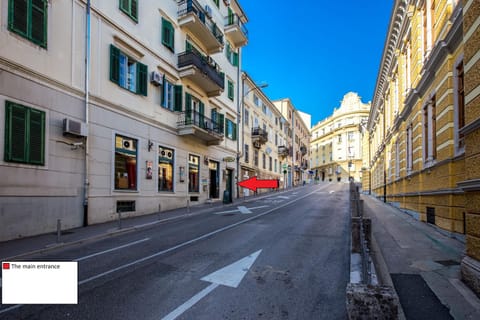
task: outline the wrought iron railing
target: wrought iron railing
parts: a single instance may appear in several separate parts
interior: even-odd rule
[[[196,50],[191,49],[178,55],[178,67],[181,68],[187,66],[193,65],[197,67],[200,71],[208,77],[219,86],[223,91],[224,87],[224,73],[220,72],[218,66],[215,61],[209,57],[203,56]]]
[[[259,138],[264,141],[268,141],[268,132],[265,130],[261,128],[257,127],[253,128],[252,129],[252,133],[251,131],[252,138]]]
[[[211,17],[211,12],[206,10],[207,9],[201,6],[197,1],[193,0],[179,0],[178,3],[179,8],[178,13],[178,17],[180,18],[185,15],[192,13],[194,13],[199,19],[211,32],[216,39],[223,45],[224,43],[223,34]]]
[[[225,26],[237,25],[246,37],[248,36],[248,31],[243,22],[242,22],[237,14],[229,14],[225,19]]]
[[[181,112],[178,119],[177,124],[178,127],[193,126],[200,128],[217,135],[222,136],[224,135],[224,129],[222,124],[207,117],[205,115],[193,110],[186,110],[188,111]]]

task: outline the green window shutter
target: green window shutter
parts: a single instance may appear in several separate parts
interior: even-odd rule
[[[26,108],[7,101],[6,104],[6,114],[5,137],[5,161],[26,162],[27,158],[26,146],[27,126],[27,110]]]
[[[131,0],[130,7],[130,11],[132,18],[136,21],[138,21],[138,1],[136,0]]]
[[[227,41],[226,50],[226,54],[227,60],[229,60],[230,62],[230,58],[231,52],[230,45]]]
[[[11,0],[9,2],[9,15],[8,19],[9,29],[24,35],[27,36],[28,32],[28,0],[21,0],[17,1]]]
[[[186,41],[186,52],[188,52],[192,51],[193,47],[191,43],[188,41]]]
[[[172,51],[174,51],[174,29],[172,24],[167,20],[163,18],[162,19],[162,43]]]
[[[192,116],[192,106],[191,95],[187,93],[185,93],[185,124],[187,125],[191,124]]]
[[[229,6],[228,9],[228,25],[232,25],[234,22],[234,16],[233,12]]]
[[[29,162],[33,164],[37,164],[44,165],[45,133],[45,113],[37,110],[30,109],[30,120],[28,148],[29,154],[28,153]]]
[[[119,85],[119,80],[120,72],[119,63],[120,50],[114,46],[110,44],[110,80],[115,83]]]
[[[234,54],[233,52],[233,65],[237,67],[239,66],[239,54],[235,52]]]
[[[165,75],[163,75],[161,90],[161,106],[165,107],[165,96],[166,80]]]
[[[148,80],[147,82],[148,76],[148,67],[145,65],[137,62],[137,93],[142,95],[147,96]]]
[[[126,12],[129,12],[129,0],[120,0],[119,6],[120,4],[120,9]]]
[[[200,102],[199,105],[199,123],[200,127],[205,128],[206,128],[205,120],[204,115],[205,110],[205,106],[203,102]]]
[[[31,15],[31,37],[34,42],[46,48],[46,42],[47,20],[47,2],[42,0],[32,0]]]
[[[175,93],[174,102],[174,111],[182,111],[182,86],[180,85],[175,85],[174,88],[174,95]]]
[[[232,100],[234,99],[234,87],[233,82],[229,81],[228,82],[228,98]]]

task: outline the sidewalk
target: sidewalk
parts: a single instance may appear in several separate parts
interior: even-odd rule
[[[362,195],[364,202],[364,215],[372,219],[372,232],[386,266],[386,270],[378,270],[387,278],[387,282],[392,282],[399,297],[406,319],[480,319],[480,299],[460,280],[460,263],[464,253],[465,245],[460,241],[445,235],[433,226],[416,220],[407,214],[370,196]]]

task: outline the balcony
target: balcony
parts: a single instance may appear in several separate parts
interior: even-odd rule
[[[306,156],[307,150],[306,146],[302,145],[300,148],[300,151],[303,157],[305,154]]]
[[[248,32],[244,24],[241,20],[237,14],[231,14],[225,18],[225,28],[224,30],[226,38],[227,36],[231,42],[236,48],[241,47],[246,45],[248,40],[247,35],[248,37]]]
[[[279,156],[285,158],[283,157],[287,157],[290,153],[290,148],[287,146],[278,146],[278,154]]]
[[[223,50],[224,41],[222,32],[217,26],[212,17],[211,7],[207,5],[204,7],[194,0],[180,0],[178,3],[178,23],[180,27],[185,29],[200,41],[204,46],[208,54],[219,52]]]
[[[208,97],[218,96],[224,91],[224,74],[219,71],[219,66],[209,57],[202,56],[198,51],[192,49],[188,51],[178,54],[178,62],[179,74],[182,79],[188,79],[197,85],[206,92]]]
[[[224,133],[223,125],[218,123],[193,110],[181,112],[178,119],[177,126],[178,134],[182,136],[193,136],[205,141],[207,145],[219,145],[223,141]]]
[[[252,128],[251,137],[252,135],[252,141],[254,145],[255,148],[260,148],[262,144],[265,144],[268,140],[268,132],[258,127],[254,127],[256,128]]]

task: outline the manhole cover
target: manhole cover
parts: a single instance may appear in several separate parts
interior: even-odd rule
[[[435,262],[444,266],[449,266],[460,265],[460,263],[454,260],[443,260],[439,261],[435,261]]]

